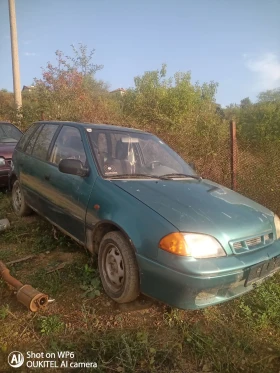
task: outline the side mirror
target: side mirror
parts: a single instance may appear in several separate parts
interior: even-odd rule
[[[194,162],[189,162],[191,163],[188,163],[191,168],[195,171],[196,171],[196,167]]]
[[[74,159],[62,159],[59,164],[58,167],[60,172],[67,174],[70,174],[79,176],[84,177],[88,175],[89,173],[89,169],[83,166],[82,162],[80,160]]]

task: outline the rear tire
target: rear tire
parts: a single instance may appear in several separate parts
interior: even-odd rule
[[[101,280],[105,291],[109,297],[119,303],[127,303],[135,300],[138,296],[140,292],[139,275],[138,265],[133,248],[131,246],[121,232],[114,231],[106,234],[100,243],[98,255],[98,264]]]
[[[13,185],[12,190],[12,203],[14,211],[16,215],[21,217],[25,216],[30,215],[32,211],[30,207],[26,204],[25,200],[20,184],[18,180],[16,180]]]

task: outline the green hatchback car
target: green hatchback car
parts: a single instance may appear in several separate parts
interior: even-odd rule
[[[108,296],[120,303],[133,301],[142,293],[173,306],[184,309],[197,309],[224,302],[247,292],[280,269],[280,219],[273,212],[245,197],[212,181],[201,178],[188,163],[184,161],[158,137],[135,129],[106,125],[99,125],[68,122],[39,122],[32,125],[19,141],[14,152],[10,177],[12,188],[12,204],[17,215],[23,216],[35,211],[93,253],[97,253],[99,270],[104,289]]]

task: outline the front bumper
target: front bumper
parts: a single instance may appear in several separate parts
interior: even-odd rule
[[[248,254],[247,257],[242,255],[233,257],[236,262],[236,257],[239,262],[244,264],[231,269],[232,260],[228,257],[229,264],[228,268],[220,266],[220,272],[218,269],[216,263],[221,262],[219,257],[214,266],[212,259],[205,259],[198,261],[193,261],[196,266],[196,271],[189,270],[193,267],[190,261],[187,269],[183,272],[170,267],[171,260],[166,265],[151,260],[138,255],[137,258],[139,265],[140,271],[141,291],[145,294],[177,308],[186,309],[198,309],[221,303],[241,295],[253,289],[276,272],[280,270],[280,239],[268,247],[261,250],[257,253]],[[201,273],[199,273],[197,263],[202,263],[201,268]],[[211,264],[207,270],[203,270],[207,267],[205,260]],[[212,272],[208,270],[210,267],[215,268]],[[264,256],[264,250],[266,250],[266,256]]]

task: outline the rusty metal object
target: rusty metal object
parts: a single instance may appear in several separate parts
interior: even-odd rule
[[[17,295],[17,300],[21,303],[25,305],[27,307],[33,312],[35,312],[42,308],[46,307],[48,303],[48,296],[38,291],[31,286],[29,285],[24,285],[18,290]]]
[[[11,275],[9,270],[1,260],[0,263],[0,274],[4,281],[8,283],[17,290],[17,300],[28,308],[30,311],[35,312],[42,308],[45,308],[48,304],[49,298],[48,300],[48,295],[42,293],[38,291],[29,285],[24,285],[19,281]]]

